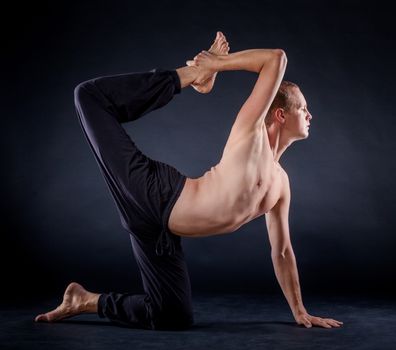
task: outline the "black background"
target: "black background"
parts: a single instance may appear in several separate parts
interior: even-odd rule
[[[80,82],[97,76],[147,70],[157,67],[172,69],[182,66],[202,49],[208,49],[219,29],[227,36],[232,52],[252,48],[282,48],[287,53],[288,63],[285,78],[300,85],[313,116],[309,138],[292,145],[279,160],[289,175],[291,186],[290,231],[299,269],[303,294],[369,294],[394,295],[395,243],[395,125],[395,30],[392,11],[380,2],[340,1],[319,2],[309,1],[253,1],[235,2],[206,0],[197,2],[145,2],[123,1],[42,2],[33,6],[19,3],[3,11],[3,17],[12,20],[3,29],[4,70],[1,84],[2,106],[1,257],[2,295],[20,300],[57,294],[74,279],[93,291],[141,291],[140,278],[131,250],[128,234],[121,226],[113,200],[80,128],[73,104],[73,89]],[[207,95],[200,95],[191,88],[184,89],[169,105],[135,122],[123,125],[141,150],[152,158],[171,164],[190,177],[198,177],[218,162],[237,112],[249,95],[257,76],[249,72],[226,72],[219,74],[213,92]],[[259,217],[232,234],[195,239],[183,239],[194,293],[229,292],[280,292],[273,271],[264,217]]]

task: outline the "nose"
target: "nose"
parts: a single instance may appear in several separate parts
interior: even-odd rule
[[[307,116],[309,121],[310,120],[312,119],[312,116],[310,112],[308,112]]]

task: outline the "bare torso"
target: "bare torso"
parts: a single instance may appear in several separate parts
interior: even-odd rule
[[[238,140],[229,139],[225,147],[220,162],[209,170],[202,176],[198,178],[188,178],[182,191],[172,210],[168,224],[169,229],[176,235],[185,236],[206,236],[233,232],[246,223],[267,212],[278,202],[286,182],[287,174],[274,159],[269,144],[266,128],[250,132]]]

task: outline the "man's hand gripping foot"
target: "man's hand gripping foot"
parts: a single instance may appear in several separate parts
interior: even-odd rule
[[[201,93],[209,93],[212,89],[218,72],[216,72],[207,77],[207,72],[201,71],[198,77],[191,85],[195,90]],[[217,55],[227,55],[230,49],[229,44],[226,39],[226,38],[222,32],[217,32],[216,38],[213,43],[208,52]],[[185,63],[189,66],[197,66],[195,60],[190,60]]]

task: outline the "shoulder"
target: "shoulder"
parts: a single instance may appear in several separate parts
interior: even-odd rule
[[[281,169],[282,179],[285,185],[286,183],[289,187],[290,186],[289,179],[289,177],[287,173],[282,166]]]
[[[287,173],[282,167],[281,169],[281,176],[282,180],[281,189],[281,193],[280,200],[287,201],[285,202],[290,202],[291,193],[290,184],[289,178]]]
[[[237,130],[233,127],[231,130],[224,148],[224,151],[228,150],[232,150],[244,148],[250,148],[256,146],[261,146],[262,142],[263,134],[262,130],[252,128],[248,130]]]

